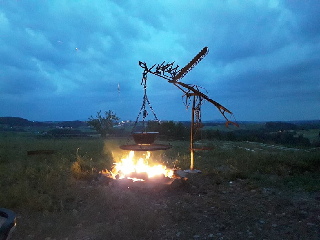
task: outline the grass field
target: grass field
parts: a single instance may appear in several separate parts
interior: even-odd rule
[[[1,190],[0,199],[0,206],[12,209],[17,212],[35,212],[47,214],[63,214],[66,219],[69,211],[76,211],[83,200],[79,191],[79,183],[86,181],[94,181],[102,169],[111,169],[112,163],[120,159],[125,152],[118,149],[119,145],[127,143],[127,139],[40,139],[31,133],[19,133],[1,132],[0,137],[0,186]],[[242,179],[254,186],[273,187],[295,191],[315,192],[320,190],[320,151],[315,149],[311,150],[248,142],[202,141],[197,145],[213,147],[210,151],[195,152],[195,168],[201,170],[206,177],[216,184]],[[152,154],[154,160],[165,164],[169,167],[188,169],[190,163],[189,142],[183,141],[173,141],[171,150],[154,152]],[[149,213],[150,218],[147,222],[143,220],[137,223],[144,225],[145,229],[153,229],[155,224],[160,224],[158,219],[154,219],[154,214]],[[54,154],[46,155],[26,155],[29,150],[55,150]],[[86,201],[90,203],[92,199],[98,199],[102,196],[93,191],[89,193],[86,189]],[[133,215],[144,215],[151,209],[131,209]],[[111,206],[115,206],[117,199],[117,194],[113,192],[108,197]],[[127,196],[129,205],[133,201],[140,201],[134,196]],[[129,230],[138,226],[129,223]],[[142,232],[136,232],[138,238],[143,237]],[[121,238],[121,234],[116,236]]]
[[[29,133],[2,133],[0,140],[0,173],[2,194],[0,196],[0,205],[7,208],[26,207],[30,209],[55,211],[63,208],[63,204],[71,193],[69,188],[76,179],[90,179],[104,169],[110,169],[114,161],[118,161],[127,152],[119,150],[119,145],[126,143],[126,139],[107,140],[97,139],[39,139]],[[318,176],[320,163],[320,150],[310,152],[306,149],[290,148],[279,146],[248,142],[234,142],[208,141],[197,144],[213,147],[211,151],[199,151],[195,153],[195,168],[200,170],[207,174],[214,174],[228,178],[233,178],[237,177],[262,181],[270,175],[282,177],[274,184],[302,188],[310,191],[319,189],[320,185]],[[170,150],[154,152],[152,154],[154,160],[165,164],[169,167],[188,169],[190,165],[189,143],[182,141],[170,142],[173,146]],[[55,150],[53,155],[41,155],[27,156],[27,150]]]

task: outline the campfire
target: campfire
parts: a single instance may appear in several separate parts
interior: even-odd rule
[[[172,178],[174,174],[173,170],[165,168],[166,166],[159,164],[150,164],[150,157],[151,155],[149,151],[142,157],[135,158],[135,151],[130,151],[129,155],[125,158],[121,159],[121,161],[114,164],[112,170],[105,173],[108,177],[115,179],[130,179],[135,182],[136,181],[142,181],[155,179],[168,178]]]

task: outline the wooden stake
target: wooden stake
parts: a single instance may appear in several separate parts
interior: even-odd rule
[[[194,124],[194,116],[195,104],[195,100],[196,96],[197,95],[193,94],[193,101],[192,110],[191,127],[191,143],[190,147],[191,155],[191,159],[190,170],[194,170],[194,157],[193,140],[193,134],[194,130],[193,132]]]

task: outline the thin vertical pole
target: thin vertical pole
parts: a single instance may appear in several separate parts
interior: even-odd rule
[[[194,170],[194,157],[193,140],[193,134],[194,122],[194,118],[195,102],[195,94],[193,94],[193,101],[192,110],[191,127],[191,142],[190,146],[191,156],[191,160],[190,169],[193,170]]]

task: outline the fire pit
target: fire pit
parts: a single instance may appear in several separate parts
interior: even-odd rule
[[[116,161],[110,171],[106,169],[101,172],[102,179],[109,185],[118,187],[123,189],[140,190],[145,190],[160,191],[164,189],[174,189],[181,186],[181,187],[185,185],[187,179],[185,175],[181,175],[176,169],[172,169],[168,168],[160,163],[156,163],[158,162],[153,160],[152,161],[151,152],[144,150],[140,150],[146,153],[137,153],[135,157],[135,151],[131,150],[128,155],[122,156],[121,161]],[[154,144],[146,145],[141,145],[137,144],[131,146],[146,147],[159,146]],[[124,146],[130,146],[129,144]]]
[[[122,179],[131,179],[134,181],[144,181],[150,179],[158,179],[166,177],[172,178],[174,174],[173,170],[167,169],[165,165],[152,161],[151,157],[151,153],[147,151],[145,154],[136,154],[139,156],[135,156],[135,151],[130,151],[128,156],[126,156],[119,161],[114,163],[113,167],[112,167],[111,171],[106,170],[103,174],[109,177],[117,180]]]

